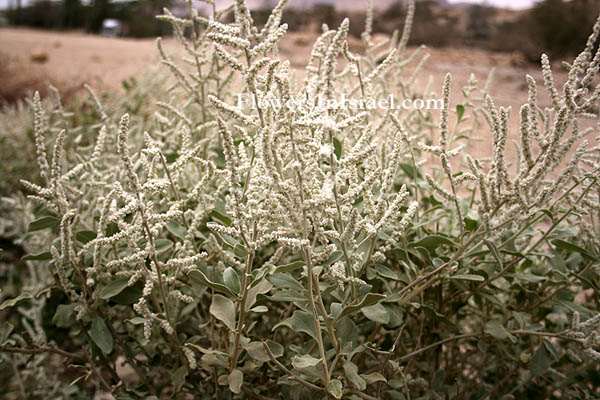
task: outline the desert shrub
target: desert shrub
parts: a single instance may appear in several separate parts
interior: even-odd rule
[[[256,28],[243,0],[236,1],[234,23],[220,23],[221,11],[207,19],[193,14],[186,20],[165,12],[185,50],[182,60],[164,52],[158,40],[162,62],[176,82],[157,103],[119,115],[98,101],[98,134],[94,141],[77,142],[69,116],[62,118],[64,128],[51,136],[44,123],[45,107],[34,97],[34,131],[41,184],[23,182],[30,196],[12,198],[11,219],[29,227],[20,239],[27,251],[24,291],[0,306],[7,313],[0,340],[4,376],[15,378],[5,391],[11,396],[52,397],[111,392],[116,398],[363,398],[592,398],[598,396],[599,181],[599,148],[586,140],[598,127],[584,127],[600,95],[600,86],[595,86],[600,56],[592,47],[600,31],[600,18],[582,54],[571,64],[569,78],[559,93],[545,56],[543,62],[544,81],[553,106],[538,108],[535,80],[528,76],[529,96],[519,113],[520,132],[508,132],[512,110],[497,106],[473,76],[451,108],[449,74],[439,95],[425,89],[424,99],[440,96],[445,102],[441,110],[322,108],[316,106],[237,108],[235,92],[263,99],[366,97],[377,99],[393,94],[398,101],[419,97],[415,81],[422,64],[422,49],[407,51],[412,14],[407,19],[403,33],[386,42],[372,43],[370,16],[364,34],[365,54],[351,54],[345,41],[349,28],[347,19],[335,30],[326,29],[316,42],[302,80],[296,80],[288,62],[277,58],[277,41],[285,32],[279,5],[261,30]],[[469,156],[470,138],[491,136],[490,157],[478,159]],[[514,153],[506,149],[509,136],[516,137]],[[194,27],[189,40],[182,33],[185,27]]]
[[[588,38],[588,32],[584,28],[592,25],[600,10],[600,5],[596,2],[584,0],[565,1],[561,0],[545,0],[536,3],[533,8],[514,21],[508,21],[498,25],[495,33],[488,42],[488,47],[493,50],[500,51],[518,51],[534,62],[538,62],[540,53],[544,52],[553,57],[562,58],[575,55],[585,44]]]

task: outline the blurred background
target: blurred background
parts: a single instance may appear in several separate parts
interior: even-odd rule
[[[0,102],[9,103],[20,99],[43,82],[53,83],[67,97],[79,89],[84,80],[111,89],[120,88],[145,65],[150,65],[157,59],[153,38],[157,36],[170,37],[169,24],[153,18],[167,6],[175,15],[188,15],[188,3],[178,0],[0,0],[0,78],[4,82],[0,91]],[[432,58],[429,63],[439,68],[489,71],[491,67],[505,68],[509,77],[512,69],[536,71],[541,52],[545,52],[555,61],[567,59],[581,50],[600,11],[600,0],[417,0],[416,17],[409,45],[428,45]],[[323,23],[335,28],[346,15],[351,19],[351,36],[356,50],[362,45],[360,37],[363,30],[367,0],[289,0],[283,19],[289,26],[290,35],[285,38],[282,49],[296,66],[302,66]],[[375,0],[374,39],[387,37],[396,29],[402,29],[407,7],[406,0]],[[257,24],[264,23],[276,0],[249,0]],[[200,14],[207,14],[210,8],[199,0],[195,5]],[[217,1],[218,8],[227,5],[232,1]]]

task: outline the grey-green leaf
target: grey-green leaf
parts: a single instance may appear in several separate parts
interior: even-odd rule
[[[50,216],[46,216],[38,219],[30,223],[28,227],[28,232],[32,232],[41,230],[49,228],[54,228],[59,226],[59,220],[55,217]]]
[[[508,338],[510,334],[507,331],[499,320],[491,320],[486,323],[485,327],[484,332],[491,335],[495,338],[501,340]]]
[[[314,368],[320,363],[320,359],[318,359],[308,354],[304,354],[306,355],[298,356],[294,356],[292,359],[292,363],[293,367],[299,370],[301,370],[309,368]]]
[[[265,349],[263,343],[258,341],[254,341],[247,344],[244,348],[252,358],[259,361],[264,362],[270,361],[271,358]],[[275,358],[281,357],[284,353],[284,349],[282,345],[271,340],[267,340],[266,342],[269,349]]]
[[[97,233],[93,231],[85,230],[81,231],[80,231],[75,234],[75,239],[80,242],[84,244],[88,243],[89,242],[97,237]]]
[[[333,379],[329,381],[327,388],[328,392],[336,399],[341,399],[343,394],[343,389],[342,382],[337,379]]]
[[[228,382],[230,391],[236,394],[239,394],[241,390],[241,387],[243,383],[243,374],[239,369],[235,369],[229,374],[228,378]]]
[[[346,306],[340,313],[336,318],[336,322],[337,321],[346,316],[353,314],[358,311],[365,307],[371,306],[377,303],[385,298],[387,296],[380,294],[372,293],[368,293],[358,304]]]
[[[30,293],[23,293],[21,294],[15,298],[4,301],[0,306],[0,310],[4,310],[4,309],[16,306],[19,303],[23,301],[30,300],[32,297]]]
[[[449,279],[461,280],[476,281],[482,281],[486,280],[480,275],[470,274],[457,274],[449,277]]]
[[[223,277],[224,282],[228,289],[236,295],[240,293],[240,280],[238,275],[235,269],[231,267],[227,267],[224,272]]]
[[[273,329],[274,330],[282,326],[286,326],[296,332],[302,332],[308,334],[316,340],[315,324],[311,313],[306,311],[296,310],[292,316],[274,326]]]
[[[92,320],[92,324],[90,332],[90,336],[99,348],[106,354],[110,354],[113,349],[113,338],[110,331],[107,326],[104,320],[101,317],[97,316]]]
[[[50,252],[40,252],[42,253],[34,254],[28,254],[21,259],[26,260],[33,261],[48,260],[52,259],[52,256]]]
[[[359,390],[362,391],[366,389],[367,384],[365,380],[358,373],[358,368],[355,364],[350,361],[345,361],[343,365],[344,372],[349,381]]]
[[[550,366],[552,362],[550,355],[545,345],[541,344],[538,349],[533,356],[530,361],[530,370],[534,376],[539,376],[543,375]]]
[[[100,299],[109,299],[117,295],[123,291],[127,286],[129,278],[120,278],[112,281],[101,290],[100,295]]]
[[[228,287],[220,283],[214,282],[207,278],[203,272],[199,270],[192,270],[187,274],[190,279],[195,283],[200,285],[209,287],[213,289],[218,292],[220,292],[233,297],[234,295]]]
[[[387,310],[380,302],[371,306],[365,307],[361,309],[362,314],[369,319],[375,322],[382,324],[387,324],[390,320],[390,316]]]
[[[159,254],[167,251],[173,246],[173,242],[171,240],[167,239],[159,239],[155,240],[155,245],[156,253]]]
[[[224,323],[230,330],[234,330],[236,322],[235,307],[233,301],[219,294],[215,294],[209,311],[216,318]]]

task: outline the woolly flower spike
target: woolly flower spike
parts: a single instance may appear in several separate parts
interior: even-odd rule
[[[247,6],[245,0],[235,0],[235,15],[236,23],[242,27],[242,32],[240,33],[244,36],[247,36],[251,34],[251,28],[253,25],[253,21],[251,16],[250,11]]]
[[[389,223],[390,220],[398,218],[400,213],[400,207],[405,201],[409,194],[406,185],[402,185],[402,186],[396,195],[394,199],[387,209],[384,214],[374,227],[375,232],[379,231],[382,227]]]
[[[211,103],[221,112],[230,116],[247,125],[256,126],[257,124],[254,118],[241,112],[238,108],[231,106],[214,96],[210,95],[209,94],[208,98]]]
[[[399,224],[394,233],[397,236],[402,236],[406,231],[410,223],[416,214],[418,210],[419,203],[417,201],[413,201],[409,206],[405,214]]]
[[[90,163],[92,164],[96,164],[99,160],[105,145],[107,134],[107,130],[105,125],[102,125],[102,126],[98,135],[97,141],[91,156],[90,159]]]
[[[425,174],[425,177],[430,186],[439,194],[447,200],[456,201],[457,199],[455,196],[439,185],[429,174]]]
[[[530,125],[529,121],[530,115],[530,110],[529,105],[526,104],[521,107],[520,115],[521,119],[520,127],[521,125],[521,148],[527,168],[532,168],[534,164],[534,161],[531,148],[531,139],[529,135],[530,131]],[[525,168],[523,168],[523,173],[525,173]]]
[[[241,34],[241,30],[238,26],[228,25],[214,20],[210,20],[208,27],[208,31],[223,34],[234,36],[238,36]]]
[[[414,18],[415,12],[415,0],[409,0],[406,18],[401,39],[398,47],[400,54],[405,50],[409,40]]]
[[[443,152],[445,152],[447,148],[448,144],[448,138],[449,132],[448,123],[449,114],[448,110],[449,106],[450,88],[451,84],[451,75],[449,72],[445,77],[443,87],[443,107],[441,111],[440,134],[440,146]]]
[[[368,84],[374,80],[382,75],[396,60],[397,53],[398,53],[396,49],[393,49],[387,56],[365,79],[365,83]]]
[[[550,60],[546,54],[542,54],[541,58],[542,72],[545,86],[547,90],[551,95],[552,101],[555,108],[558,109],[560,108],[560,100],[557,89],[556,89],[551,69]]]
[[[288,24],[282,24],[279,28],[268,35],[261,43],[257,45],[252,49],[250,53],[251,57],[256,57],[256,56],[264,54],[273,48],[278,41],[282,38],[288,28]]]
[[[333,38],[325,54],[325,57],[323,63],[323,72],[321,80],[326,86],[326,95],[328,98],[332,94],[333,76],[337,62],[337,58],[342,50],[344,42],[349,32],[349,19],[345,18],[341,24],[337,32]]]
[[[227,34],[223,34],[215,32],[208,32],[207,37],[216,43],[227,46],[239,49],[249,49],[250,45],[250,41],[231,35]]]
[[[365,29],[362,36],[364,41],[368,44],[371,42],[371,38],[373,23],[373,0],[368,0],[367,7],[365,22]]]
[[[62,165],[64,160],[64,143],[65,131],[66,130],[62,129],[57,136],[54,147],[53,153],[51,173],[51,179],[53,184],[56,184],[58,179],[61,174]]]
[[[289,0],[280,0],[278,4],[273,9],[270,15],[261,32],[259,39],[260,42],[265,39],[267,35],[269,35],[279,24],[282,18],[284,8],[288,1]]]
[[[223,47],[219,44],[215,42],[215,51],[218,57],[222,59],[229,67],[235,70],[242,71],[244,66]]]
[[[189,367],[192,371],[193,370],[197,368],[197,363],[195,354],[193,350],[192,350],[188,347],[184,347],[183,350],[185,356],[188,362]]]
[[[118,135],[118,150],[121,156],[121,160],[122,160],[125,166],[126,171],[132,187],[136,193],[141,193],[141,188],[138,177],[134,169],[134,165],[130,157],[127,141],[128,132],[129,116],[128,114],[124,114],[120,121]]]
[[[44,113],[41,102],[39,92],[36,91],[33,99],[34,121],[34,133],[38,166],[39,166],[41,176],[47,183],[49,176],[49,167],[47,159],[44,133],[45,135],[44,118]]]

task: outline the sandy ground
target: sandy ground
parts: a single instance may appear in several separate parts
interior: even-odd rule
[[[120,90],[122,80],[141,73],[158,62],[158,53],[154,39],[141,39],[107,38],[75,32],[55,32],[26,29],[0,28],[0,54],[4,53],[9,59],[23,67],[35,70],[60,87],[80,86],[84,81],[99,89]],[[543,107],[551,105],[544,88],[539,66],[522,62],[518,57],[506,54],[498,54],[476,49],[426,48],[430,56],[419,79],[419,85],[425,85],[430,75],[436,92],[440,93],[444,75],[450,71],[453,76],[452,107],[462,101],[463,97],[460,91],[472,72],[483,86],[491,69],[495,68],[495,77],[490,90],[497,106],[511,106],[513,111],[510,122],[512,132],[518,134],[519,108],[527,99],[525,74],[530,74],[538,81],[539,105]],[[301,70],[306,63],[315,34],[289,32],[280,43],[280,57],[291,61],[293,68]],[[553,62],[556,82],[561,85],[567,77],[557,59]],[[168,53],[176,54],[180,49],[173,39],[166,39],[163,44]],[[350,39],[351,49],[359,50],[361,46],[360,40]],[[482,131],[483,140],[489,140],[488,132]],[[40,56],[46,60],[36,62]],[[416,49],[409,47],[408,54]]]

